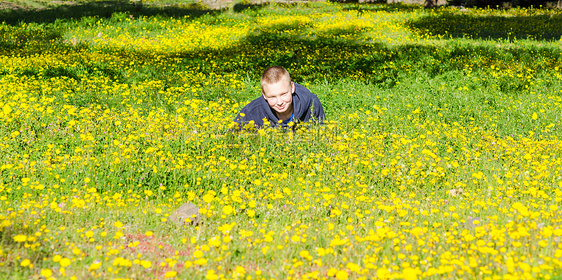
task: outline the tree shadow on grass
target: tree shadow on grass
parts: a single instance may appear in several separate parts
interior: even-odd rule
[[[443,12],[413,20],[407,23],[412,30],[421,34],[434,37],[453,38],[492,39],[513,40],[517,39],[550,40],[560,40],[562,35],[562,15],[543,15],[521,16],[481,16],[466,14]]]
[[[274,65],[283,66],[289,70],[293,79],[300,83],[307,81],[313,82],[319,80],[343,78],[354,73],[366,73],[371,71],[376,63],[356,56],[365,47],[357,41],[364,33],[353,28],[342,27],[317,32],[312,36],[300,36],[294,34],[305,34],[311,31],[312,25],[296,21],[291,23],[283,23],[261,27],[238,42],[225,48],[217,49],[209,48],[196,51],[177,53],[173,59],[180,58],[179,68],[194,69],[198,72],[208,74],[215,73],[237,73],[247,76],[250,80],[259,81],[260,74],[267,68]],[[235,95],[227,91],[221,92],[215,91],[215,95],[226,95],[239,101],[247,100],[247,96]],[[210,65],[208,61],[218,62]],[[345,40],[340,38],[347,35]],[[214,96],[208,96],[211,100]],[[339,36],[338,40],[333,38]]]
[[[424,8],[420,5],[406,4],[400,3],[402,2],[388,4],[384,3],[376,2],[367,2],[361,3],[349,1],[331,1],[336,2],[344,4],[348,4],[349,7],[344,7],[343,10],[346,11],[356,11],[360,14],[368,11],[371,12],[375,11],[388,12],[409,12],[422,9]]]
[[[562,61],[562,54],[560,50],[547,47],[512,48],[504,49],[499,53],[495,45],[480,45],[452,43],[446,47],[449,51],[441,51],[438,46],[418,44],[403,44],[395,46],[382,43],[366,41],[364,31],[350,26],[341,26],[320,32],[311,30],[312,26],[295,22],[274,25],[262,28],[229,47],[218,49],[205,49],[177,54],[183,61],[184,65],[197,65],[200,70],[209,73],[216,70],[216,65],[212,66],[204,61],[217,60],[222,72],[240,72],[258,77],[264,69],[272,65],[279,65],[288,68],[296,80],[318,81],[343,79],[347,78],[363,80],[370,83],[392,86],[405,76],[423,72],[430,76],[434,76],[471,67],[475,68],[483,67],[496,61],[516,61],[523,65],[536,65],[537,57],[548,58],[549,63],[555,64]],[[307,35],[295,36],[294,33]],[[302,67],[307,65],[315,68]]]
[[[340,26],[322,31],[314,30],[313,25],[297,19],[291,22],[269,25],[257,26],[246,36],[225,47],[218,48],[212,47],[180,52],[161,50],[141,51],[131,47],[123,48],[110,47],[95,49],[113,58],[135,63],[135,72],[117,67],[110,68],[102,62],[92,61],[79,61],[73,67],[50,70],[36,67],[20,68],[16,74],[20,75],[53,76],[64,76],[78,80],[86,75],[104,77],[125,84],[130,84],[153,80],[163,81],[165,87],[181,86],[186,83],[193,84],[202,84],[215,74],[235,74],[257,82],[263,70],[272,65],[284,66],[290,71],[294,80],[298,82],[332,82],[344,79],[359,80],[389,88],[414,75],[426,75],[431,77],[468,68],[478,69],[504,62],[512,62],[538,70],[548,68],[562,61],[562,52],[558,49],[537,46],[522,48],[503,49],[500,53],[494,44],[461,44],[457,42],[451,42],[444,51],[435,46],[419,44],[403,44],[395,46],[365,40],[364,30],[356,29],[351,26]],[[90,46],[86,44],[75,46],[61,41],[52,51],[79,52],[89,52]],[[28,49],[19,47],[17,40],[3,47],[22,48],[11,50],[19,55],[30,55],[44,52],[44,48],[40,47]],[[246,96],[233,96],[228,87],[222,87],[212,96],[205,96],[211,99],[222,94],[240,100],[246,100]],[[524,88],[524,84],[510,81],[505,91],[515,91]],[[59,36],[56,32],[44,38],[46,48],[53,43],[47,38]],[[197,77],[204,77],[199,80],[190,75],[187,79],[182,73],[197,73]],[[165,61],[175,64],[173,68],[168,67]]]
[[[62,5],[44,9],[26,10],[27,9],[4,10],[0,10],[0,17],[5,24],[13,25],[21,23],[50,23],[62,20],[76,20],[85,17],[90,17],[109,18],[115,13],[126,13],[136,18],[143,16],[149,17],[154,16],[182,17],[187,16],[194,18],[211,14],[216,14],[227,11],[227,8],[210,8],[197,3],[187,5],[175,6],[158,6],[144,5],[140,2],[118,1],[110,1],[82,2],[76,4]]]
[[[268,1],[263,3],[246,3],[248,4],[242,3],[237,3],[233,5],[233,11],[236,12],[242,12],[249,9],[255,11],[263,8],[269,5]]]
[[[158,16],[180,18],[187,16],[192,19],[207,15],[217,15],[228,10],[227,8],[210,8],[197,3],[179,6],[154,6],[139,4],[143,2],[132,2],[124,0],[110,1],[80,2],[76,4],[67,4],[40,9],[12,9],[0,10],[0,21],[5,22],[5,27],[0,29],[0,53],[6,54],[14,51],[19,52],[23,55],[43,51],[47,49],[84,49],[85,45],[81,43],[77,45],[69,42],[62,43],[62,37],[65,31],[65,21],[73,22],[82,20],[85,18],[92,19],[94,24],[96,18],[111,18],[118,14],[123,17],[127,16],[132,19],[143,17],[151,17]],[[20,23],[26,23],[27,27],[21,28]],[[38,26],[33,24],[49,24],[44,26]]]
[[[295,22],[290,24],[284,23],[263,28],[226,48],[216,49],[204,49],[192,52],[184,52],[176,54],[175,58],[181,59],[179,66],[192,69],[196,68],[198,72],[205,73],[221,72],[226,73],[241,73],[253,80],[258,80],[263,70],[273,65],[283,66],[289,70],[293,79],[299,82],[312,82],[331,81],[343,79],[351,79],[362,80],[369,83],[392,87],[401,79],[400,75],[409,74],[401,67],[406,64],[412,70],[417,69],[428,69],[434,75],[447,71],[448,67],[457,67],[449,65],[434,63],[430,66],[423,64],[434,59],[436,54],[440,54],[434,46],[410,45],[395,47],[380,43],[368,43],[363,40],[364,31],[349,27],[339,27],[319,32],[315,32],[308,36],[295,36],[294,33],[306,33],[310,31],[309,26]],[[218,63],[209,64],[210,60]]]
[[[15,28],[2,28],[0,31],[0,50],[8,50],[20,48],[24,47],[28,42],[33,42],[47,44],[61,38],[62,34],[59,30],[49,29],[33,29],[27,30]]]
[[[165,80],[168,86],[177,86],[187,82],[175,74],[184,71],[196,72],[208,77],[215,73],[235,73],[257,81],[263,70],[272,65],[279,65],[288,69],[295,81],[319,82],[346,79],[360,80],[385,87],[391,87],[411,75],[427,75],[433,77],[447,72],[461,70],[470,67],[474,69],[485,67],[498,61],[516,61],[520,64],[535,67],[539,58],[547,58],[541,67],[548,67],[562,61],[562,53],[556,49],[539,47],[503,49],[500,53],[495,45],[453,44],[447,47],[448,51],[440,51],[438,47],[430,45],[408,44],[393,46],[364,40],[364,31],[346,26],[321,31],[313,30],[313,26],[299,21],[256,27],[252,33],[224,48],[206,48],[185,52],[151,51],[147,52],[128,48],[111,48],[99,50],[114,57],[148,66],[138,68],[133,76],[124,69],[116,68],[109,72],[101,65],[86,61],[79,62],[81,66],[70,69],[58,69],[55,73],[78,79],[85,73],[104,77],[124,83],[130,83],[148,80]],[[173,73],[168,70],[154,70],[154,60],[161,64],[162,59],[173,61],[177,67]],[[24,74],[47,75],[44,69],[29,68]],[[68,51],[84,51],[89,46],[73,47],[69,44],[61,44]]]

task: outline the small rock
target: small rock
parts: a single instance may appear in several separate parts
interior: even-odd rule
[[[463,193],[463,189],[461,188],[457,188],[459,189],[453,189],[449,190],[448,194],[452,196],[462,195]]]
[[[545,223],[537,223],[536,226],[537,231],[538,230],[542,229],[545,225]]]
[[[465,226],[469,228],[473,228],[476,227],[481,226],[481,221],[479,217],[474,217],[474,218],[469,216],[466,222],[465,221]]]
[[[185,203],[170,215],[169,221],[173,222],[179,225],[190,224],[195,225],[199,225],[201,217],[197,206],[191,203]]]

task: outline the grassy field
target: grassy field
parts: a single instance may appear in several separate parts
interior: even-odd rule
[[[6,9],[0,11],[0,275],[7,279],[434,279],[561,279],[562,271],[562,151],[562,11],[545,9],[473,10],[463,11],[452,8],[425,10],[418,6],[320,3],[298,4],[239,4],[227,9],[213,9],[193,3],[74,2],[64,5],[36,1],[41,9]],[[320,98],[329,121],[323,126],[299,126],[295,133],[272,130],[236,132],[232,120],[242,107],[260,94],[259,78],[264,68],[281,64],[291,72],[293,80],[308,87]],[[187,201],[200,207],[201,224],[177,226],[169,221],[171,212]]]

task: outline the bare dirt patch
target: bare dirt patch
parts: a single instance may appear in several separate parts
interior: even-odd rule
[[[19,4],[13,2],[1,1],[0,2],[0,10],[13,10],[28,9],[29,7]]]
[[[51,4],[56,5],[76,5],[77,3],[78,2],[70,1],[50,1]]]
[[[176,248],[169,244],[165,239],[154,236],[148,236],[141,234],[126,234],[125,236],[124,242],[126,246],[123,251],[126,255],[138,257],[140,255],[144,258],[152,261],[153,265],[152,272],[156,278],[163,278],[166,272],[173,270],[179,273],[184,269],[184,262],[168,262],[174,256],[188,257],[191,253],[192,249],[189,245],[182,248]],[[167,262],[167,266],[161,266],[161,262]]]

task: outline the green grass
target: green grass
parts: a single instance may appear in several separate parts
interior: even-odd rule
[[[484,279],[488,276],[548,278],[561,273],[560,227],[561,175],[562,51],[559,46],[558,11],[537,9],[475,10],[465,14],[449,8],[425,10],[417,6],[319,3],[291,6],[269,4],[218,10],[182,3],[78,2],[72,5],[22,11],[1,10],[4,21],[0,26],[0,128],[0,274],[13,279],[48,278],[50,273],[58,279],[123,278],[139,279],[172,278],[214,279],[212,272],[223,278],[294,279],[371,279],[389,273],[393,278]],[[241,108],[259,95],[259,76],[270,65],[285,65],[294,79],[319,96],[329,121],[323,126],[303,125],[293,133],[278,130],[234,131],[232,121]],[[201,208],[203,224],[179,227],[166,221],[171,212],[188,200]]]

